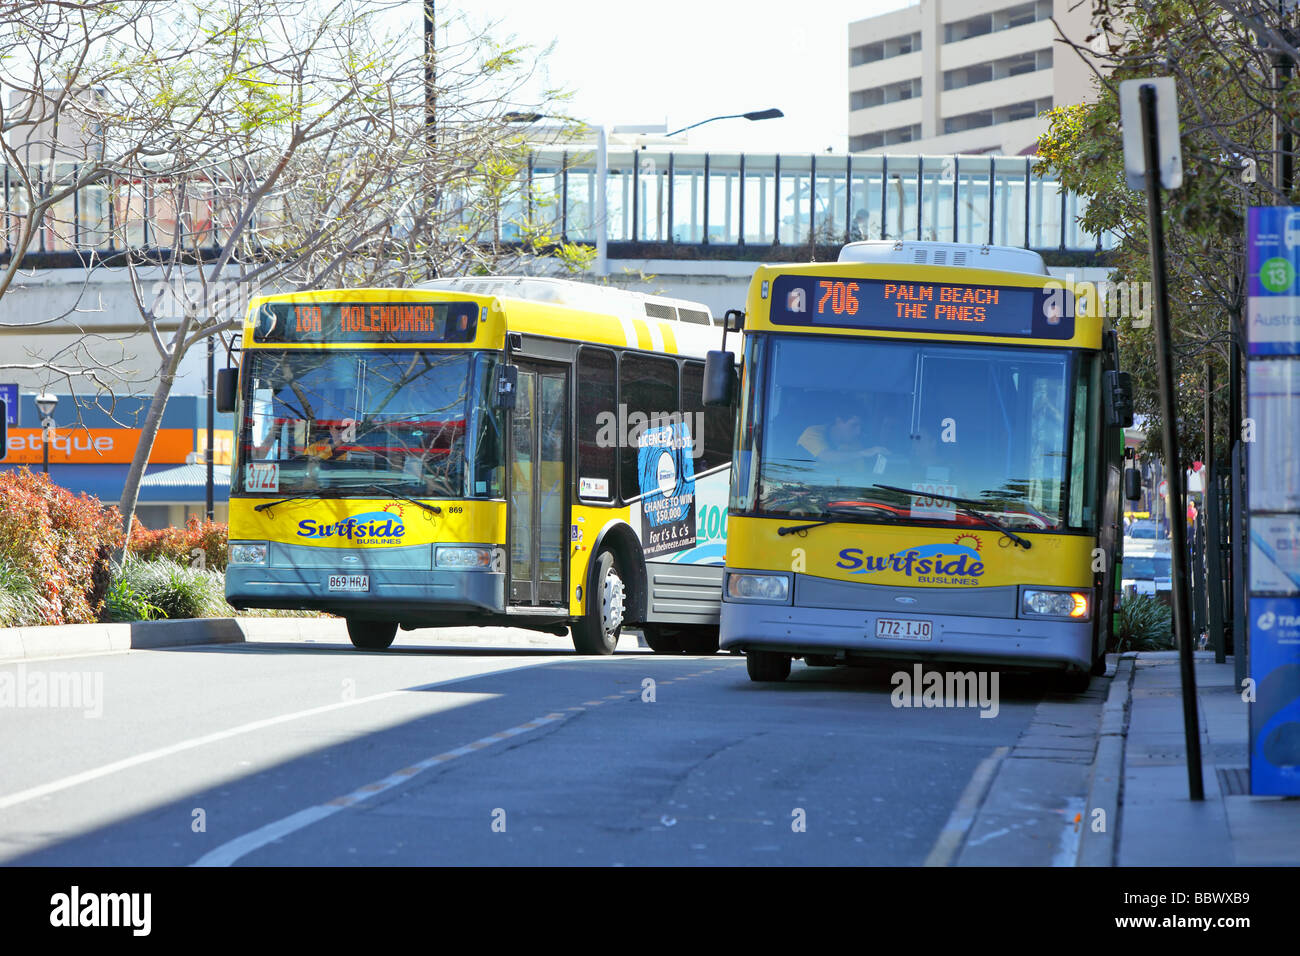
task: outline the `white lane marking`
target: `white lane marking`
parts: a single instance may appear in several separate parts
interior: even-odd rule
[[[200,867],[219,867],[230,866],[241,858],[273,842],[408,781],[420,772],[466,755],[480,751],[501,742],[545,725],[562,722],[571,718],[574,714],[553,712],[500,732],[494,733],[452,750],[414,763],[379,780],[357,788],[350,793],[302,810],[229,841],[203,855],[191,866]]]
[[[951,864],[964,840],[1002,760],[1011,749],[1006,746],[999,746],[978,765],[945,826],[923,864],[925,866],[947,866]]]
[[[569,707],[562,712],[553,712],[407,766],[378,781],[359,787],[347,794],[297,812],[289,816],[270,823],[221,845],[205,854],[191,865],[197,867],[229,866],[244,856],[273,842],[407,781],[425,770],[468,754],[478,752],[504,740],[546,725],[562,722],[587,709],[602,706],[608,699],[623,698],[638,691],[632,689],[620,694],[610,695],[605,699],[588,701],[583,706]]]
[[[284,723],[341,709],[410,693],[419,693],[429,689],[542,665],[550,662],[538,661],[516,667],[487,671],[410,688],[395,690],[255,721],[221,731],[162,747],[5,796],[0,798],[0,810],[84,784],[115,773],[192,749]]]

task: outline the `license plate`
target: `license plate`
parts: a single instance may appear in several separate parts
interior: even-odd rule
[[[932,639],[932,622],[927,620],[896,619],[878,618],[876,622],[876,638],[883,638],[920,641],[928,641]]]
[[[328,579],[328,591],[358,591],[369,592],[369,575],[330,575]]]

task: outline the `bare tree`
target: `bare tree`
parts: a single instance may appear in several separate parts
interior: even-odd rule
[[[401,286],[439,275],[527,268],[541,256],[562,267],[581,268],[588,250],[558,242],[530,211],[521,178],[526,148],[508,111],[554,109],[550,103],[520,102],[534,62],[527,48],[498,46],[483,32],[438,51],[438,135],[430,139],[425,122],[425,62],[409,36],[383,34],[384,13],[397,4],[340,0],[323,5],[305,0],[231,0],[218,8],[186,3],[146,6],[132,12],[131,31],[88,44],[99,80],[88,105],[98,124],[98,155],[110,194],[100,229],[111,245],[124,250],[136,312],[157,356],[156,379],[119,505],[128,533],[144,471],[182,360],[191,348],[238,325],[250,296],[266,291],[374,285]],[[502,242],[502,220],[514,223],[519,241]],[[34,97],[51,81],[47,74],[29,84]]]

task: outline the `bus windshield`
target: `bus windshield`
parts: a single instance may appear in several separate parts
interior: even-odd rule
[[[975,521],[971,508],[1011,528],[1033,530],[1092,529],[1095,469],[1087,454],[1088,436],[1096,426],[1092,357],[1053,349],[987,346],[941,342],[923,344],[870,338],[768,335],[760,398],[748,412],[756,418],[757,473],[740,482],[733,510],[806,517],[834,516],[836,520],[965,524]]]
[[[436,350],[312,350],[248,350],[245,374],[244,412],[240,440],[240,471],[235,490],[261,494],[295,494],[309,491],[336,497],[347,493],[382,494],[384,489],[437,497],[500,497],[502,493],[502,426],[500,412],[491,408],[491,382],[497,359],[491,354]]]

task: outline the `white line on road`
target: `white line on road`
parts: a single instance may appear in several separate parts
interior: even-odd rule
[[[372,783],[359,787],[351,792],[322,804],[309,807],[270,823],[221,845],[200,857],[192,866],[199,867],[229,866],[250,853],[286,836],[410,780],[424,770],[485,749],[503,741],[547,725],[561,723],[590,708],[598,707],[611,700],[623,700],[640,693],[639,688],[631,688],[622,692],[546,714],[503,731],[493,733],[455,749],[421,760]]]
[[[203,855],[192,865],[198,867],[220,867],[229,866],[244,856],[262,847],[407,781],[427,769],[484,749],[507,739],[540,727],[570,719],[574,714],[551,713],[408,766],[380,780],[358,788],[350,793],[319,805],[312,806],[227,842]]]
[[[0,798],[0,810],[55,793],[128,769],[192,749],[284,723],[358,705],[466,681],[544,665],[548,661],[537,661],[515,667],[486,671],[411,688],[404,688],[264,719],[141,753],[118,761],[5,796]]]
[[[924,862],[924,866],[947,866],[951,864],[962,844],[1002,760],[1011,749],[1006,746],[999,746],[978,765],[934,846]]]

